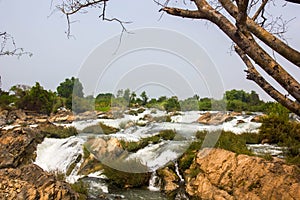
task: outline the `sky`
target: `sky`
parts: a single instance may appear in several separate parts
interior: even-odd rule
[[[219,98],[225,90],[240,89],[247,91],[255,90],[263,100],[272,100],[255,83],[246,79],[245,66],[236,54],[231,51],[232,42],[215,26],[205,21],[186,19],[170,16],[166,14],[162,15],[157,11],[161,8],[151,0],[143,1],[138,0],[124,1],[108,1],[107,16],[133,22],[125,25],[130,34],[124,33],[120,44],[119,41],[122,28],[117,22],[106,22],[99,19],[102,10],[94,9],[85,14],[80,14],[72,17],[71,31],[72,37],[68,38],[65,33],[67,26],[65,17],[60,12],[54,12],[56,0],[51,6],[51,1],[28,0],[24,1],[8,0],[0,0],[0,31],[5,31],[13,35],[18,47],[22,47],[33,53],[33,57],[25,56],[19,58],[13,57],[0,57],[0,73],[2,80],[2,89],[7,90],[12,86],[18,84],[33,85],[38,81],[44,88],[55,91],[60,82],[73,76],[81,78],[87,94],[95,95],[100,92],[115,92],[119,89],[128,87],[138,93],[145,90],[153,97],[164,95],[170,96],[174,95],[185,98],[196,93],[201,97],[208,96]],[[300,5],[288,4],[281,0],[277,0],[272,12],[278,16],[282,15],[286,20],[293,19],[288,25],[288,31],[285,36],[289,44],[295,48],[300,50],[300,39],[299,35],[300,21],[299,11]],[[297,80],[300,80],[299,69],[277,56],[277,58]],[[130,41],[141,41],[138,44]],[[163,33],[155,37],[161,30]],[[166,37],[169,33],[171,37]],[[130,50],[129,54],[126,50]]]

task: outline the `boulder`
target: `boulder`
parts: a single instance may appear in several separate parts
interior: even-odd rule
[[[233,120],[235,116],[240,115],[240,113],[233,112],[229,113],[225,113],[221,112],[215,113],[206,112],[206,113],[199,117],[197,121],[199,123],[211,125],[216,125]]]
[[[57,199],[72,200],[78,199],[78,195],[74,192],[72,190],[68,184],[62,181],[58,181],[55,176],[43,171],[41,168],[34,164],[29,164],[16,169],[10,168],[0,169],[0,199],[13,200],[21,200],[25,199],[32,200],[38,199],[42,200]]]
[[[277,159],[273,161],[267,161],[262,158],[244,155],[238,155],[232,152],[220,149],[204,149],[199,151],[196,158],[190,168],[185,172],[186,182],[186,192],[197,199],[300,199],[300,181],[299,168],[296,166],[291,166],[286,164],[281,160]]]
[[[6,131],[2,130],[0,134],[0,169],[10,167],[17,167],[21,165],[30,163],[34,160],[35,156],[36,147],[38,143],[42,142],[43,138],[42,134],[38,130],[29,128],[17,128],[12,130]]]
[[[166,194],[170,194],[175,191],[179,188],[179,183],[178,185],[179,179],[179,178],[174,171],[169,168],[170,167],[165,167],[165,168],[158,170],[158,174],[162,179],[162,191],[166,193]]]

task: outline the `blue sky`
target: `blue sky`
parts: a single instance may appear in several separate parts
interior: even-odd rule
[[[77,15],[72,18],[74,22],[71,27],[71,32],[74,37],[68,39],[65,33],[67,26],[65,17],[59,12],[52,13],[54,6],[51,7],[51,1],[25,0],[27,1],[5,0],[0,0],[0,30],[8,32],[13,35],[18,46],[23,47],[34,54],[33,57],[24,56],[19,59],[12,57],[0,57],[0,72],[2,79],[2,87],[7,90],[12,86],[16,84],[23,84],[32,85],[36,82],[39,82],[47,89],[55,90],[58,85],[66,78],[73,76],[78,76],[83,65],[89,56],[96,48],[121,32],[121,28],[119,24],[114,22],[103,22],[98,17],[101,12],[100,10],[90,10],[88,14]],[[232,43],[217,27],[204,21],[185,19],[165,15],[160,19],[161,13],[157,13],[160,8],[152,0],[145,1],[133,0],[129,1],[115,1],[111,0],[108,5],[107,12],[107,17],[116,17],[125,21],[132,21],[132,23],[127,25],[128,30],[152,27],[172,30],[184,35],[192,40],[200,46],[212,60],[218,71],[221,76],[223,86],[225,90],[233,89],[256,90],[264,100],[271,100],[254,82],[246,80],[244,70],[245,66],[234,52],[231,52],[230,48]],[[276,8],[272,10],[277,15],[282,15],[287,20],[296,17],[289,24],[286,36],[290,45],[297,49],[300,49],[300,39],[299,35],[300,21],[299,11],[300,5],[290,4],[284,5],[284,1],[276,0]],[[299,81],[300,77],[299,68],[294,67],[278,57],[277,58]],[[152,96],[162,95],[163,90],[156,89],[157,95],[154,91],[150,92]],[[103,87],[98,91],[106,91],[110,89]],[[171,60],[167,65],[172,66]],[[180,82],[177,87],[181,87]]]

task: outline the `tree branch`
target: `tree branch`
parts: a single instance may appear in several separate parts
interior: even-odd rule
[[[273,35],[260,26],[250,18],[247,18],[246,24],[247,23],[248,30],[252,33],[258,38],[275,51],[294,64],[299,67],[300,67],[300,53],[296,50],[289,46],[278,38]],[[219,1],[226,10],[232,17],[237,18],[238,10],[238,8],[229,0],[219,0]]]
[[[262,3],[252,18],[253,21],[255,21],[260,14],[261,12],[262,14],[262,10],[263,11],[265,7],[268,2],[268,0],[262,0]]]
[[[28,55],[31,57],[33,54],[30,52],[24,51],[24,49],[23,48],[19,48],[17,47],[14,39],[13,36],[12,36],[6,32],[0,32],[0,56],[15,56],[19,57],[23,55]]]
[[[205,14],[208,20],[214,23],[234,42],[253,60],[265,71],[273,78],[286,90],[298,101],[300,102],[300,85],[297,80],[286,71],[284,70],[282,66],[278,63],[261,47],[253,40],[248,40],[250,39],[240,32],[238,30],[229,20],[220,13],[211,7],[206,1],[202,0],[194,0],[199,10]]]
[[[197,10],[186,10],[178,8],[166,7],[164,7],[160,9],[159,12],[163,11],[171,15],[177,16],[185,18],[200,19],[205,19],[205,17],[202,13]]]
[[[257,84],[269,95],[275,100],[277,101],[287,108],[291,111],[300,116],[300,103],[292,101],[285,96],[287,95],[283,95],[264,79],[255,68],[250,60],[244,52],[237,46],[235,46],[235,50],[240,57],[248,68],[249,69],[244,71],[247,72],[247,79],[254,81]]]

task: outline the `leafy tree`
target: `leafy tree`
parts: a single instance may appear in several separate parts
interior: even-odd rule
[[[180,104],[177,97],[173,96],[174,97],[169,98],[164,105],[164,107],[167,112],[172,112],[181,110],[180,109]]]
[[[199,110],[206,111],[210,111],[212,108],[212,99],[208,98],[203,98],[199,100],[198,105],[199,106]]]
[[[81,83],[78,78],[71,77],[73,78],[69,79],[65,79],[65,81],[61,83],[60,84],[57,88],[57,92],[58,96],[64,97],[65,98],[69,98],[73,96],[71,95],[74,95],[78,97],[83,97],[84,95],[83,91],[83,87]]]
[[[143,91],[140,96],[142,99],[142,105],[146,105],[149,98],[148,97],[145,91]]]
[[[130,102],[132,103],[136,103],[136,93],[134,92],[133,91],[130,95]]]
[[[130,98],[131,92],[130,94],[130,89],[127,88],[124,92],[123,97],[127,102],[130,102]]]
[[[39,113],[50,114],[53,108],[53,104],[55,99],[55,94],[50,91],[44,90],[44,89],[37,81],[35,85],[29,90],[25,90],[25,95],[16,102],[18,108],[30,110],[35,111]]]
[[[194,95],[194,97],[186,99],[180,102],[180,106],[182,111],[186,111],[199,110],[199,108],[198,99],[196,99],[200,97],[196,97]]]
[[[75,97],[83,98],[84,94],[83,91],[83,87],[81,83],[78,78],[71,77],[73,78],[69,79],[65,79],[65,81],[61,83],[60,84],[57,88],[57,92],[58,96],[65,98],[65,106],[70,109],[72,109],[72,104],[73,104],[72,100],[74,96]],[[78,103],[77,105],[79,105]]]

